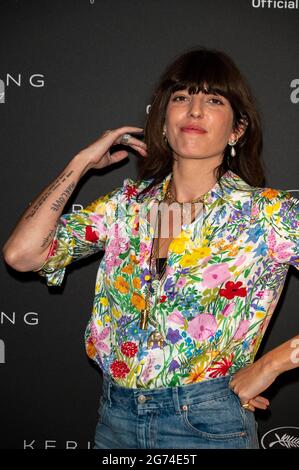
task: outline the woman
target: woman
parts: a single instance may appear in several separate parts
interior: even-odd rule
[[[93,312],[86,330],[86,350],[103,371],[103,388],[94,448],[258,448],[257,425],[254,414],[255,408],[266,409],[270,402],[261,395],[282,372],[297,366],[294,356],[295,337],[254,361],[261,341],[279,298],[289,265],[298,266],[298,202],[285,191],[263,187],[264,175],[260,157],[262,145],[260,120],[248,85],[232,60],[221,51],[204,49],[189,50],[168,66],[155,90],[145,128],[145,143],[131,134],[142,132],[141,128],[128,126],[105,132],[96,142],[79,152],[59,175],[28,208],[4,247],[5,260],[18,271],[36,271],[47,279],[48,285],[61,285],[67,264],[101,250],[105,251],[97,274]],[[122,186],[96,200],[82,211],[61,215],[64,206],[80,178],[91,168],[101,169],[125,158],[128,154],[126,150],[109,151],[112,146],[120,143],[134,149],[143,157],[139,180],[126,179]]]

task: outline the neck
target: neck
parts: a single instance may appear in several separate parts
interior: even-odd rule
[[[176,200],[181,203],[188,202],[197,198],[209,191],[216,183],[215,168],[217,165],[214,161],[212,166],[211,162],[204,162],[200,160],[189,159],[184,161],[176,160],[173,166],[173,186]]]

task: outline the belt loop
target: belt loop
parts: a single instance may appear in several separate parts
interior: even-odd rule
[[[172,387],[172,392],[174,407],[176,411],[176,414],[180,414],[180,403],[178,389],[179,388],[178,386],[174,387],[176,386]]]

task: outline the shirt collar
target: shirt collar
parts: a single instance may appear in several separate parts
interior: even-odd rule
[[[234,209],[249,214],[250,210],[251,197],[254,187],[249,185],[239,176],[230,170],[227,170],[222,176],[218,182],[205,194],[204,199],[206,205],[211,205],[219,198],[223,199],[226,202]],[[171,178],[172,172],[170,172],[160,183],[151,188],[152,189],[140,199],[143,203],[152,200],[163,201],[167,188]],[[146,186],[154,180],[152,178],[146,181]]]

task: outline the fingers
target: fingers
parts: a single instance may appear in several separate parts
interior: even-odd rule
[[[111,130],[111,129],[104,131],[101,137],[108,137],[110,141],[112,139],[115,144],[117,143],[121,143],[120,140],[123,135],[127,133],[139,133],[143,132],[143,128],[130,126],[124,126],[119,128]]]
[[[108,137],[110,141],[110,146],[113,145],[119,144],[132,147],[135,150],[142,156],[145,157],[147,156],[147,145],[139,139],[130,133],[139,133],[143,132],[143,128],[132,126],[124,126],[113,130],[107,129],[102,135],[102,137]],[[122,142],[121,140],[124,134],[129,134],[130,136],[127,142]],[[116,154],[114,151],[113,156],[114,154],[114,158]]]
[[[126,143],[122,142],[120,137],[120,143],[124,145],[128,145],[132,146],[134,145],[141,148],[145,149],[147,148],[146,144],[139,139],[132,136],[130,136],[130,137]]]
[[[139,139],[131,135],[130,136],[127,142],[122,142],[122,138],[123,134],[117,139],[117,142],[123,145],[135,146],[139,147],[143,149],[146,149],[146,144]]]
[[[267,406],[271,405],[270,404],[269,400],[266,398],[259,395],[253,398],[258,401],[262,404],[265,404]]]
[[[147,155],[147,153],[146,148],[141,147],[136,145],[131,145],[132,148],[138,152],[143,156],[146,157]]]
[[[141,132],[144,130],[143,128],[134,126],[125,126],[114,129],[108,129],[103,133],[105,134],[110,133],[114,133],[119,135],[120,136],[123,134],[133,132],[137,132],[135,133]]]
[[[116,151],[112,153],[111,152],[110,158],[111,156],[111,163],[115,163],[120,161],[127,157],[128,156],[128,152],[123,150],[118,150],[120,151]]]
[[[119,143],[123,143],[121,141],[121,137],[125,134],[137,133],[141,133],[143,132],[143,128],[130,126],[124,126],[111,131],[110,130],[110,134],[112,134],[115,140],[115,142]],[[136,141],[138,140],[132,136],[131,136],[129,140],[130,140],[132,143],[134,139]]]
[[[119,128],[118,128],[115,130],[120,132],[120,134],[121,134],[133,132],[142,132],[144,129],[140,127],[130,126],[124,126]]]
[[[250,399],[249,402],[252,405],[257,408],[265,410],[267,409],[269,405],[269,401],[266,399],[260,396],[257,396],[257,397]]]
[[[130,136],[127,142],[122,142],[122,138],[123,134],[117,140],[117,142],[123,145],[128,146],[129,146],[145,157],[147,156],[147,145],[139,139],[131,135]]]
[[[251,405],[251,400],[248,402],[248,406],[245,408],[253,412],[255,411],[255,407],[252,403]]]
[[[147,156],[147,148],[146,144],[136,137],[131,134],[132,132],[139,133],[143,132],[143,129],[138,127],[125,126],[114,130],[107,130],[104,134],[105,136],[109,134],[114,138],[114,144],[119,144],[129,146],[131,147],[145,157]],[[129,134],[129,138],[126,142],[122,142],[122,138],[124,134]]]
[[[248,409],[251,411],[255,411],[255,408],[266,410],[268,407],[270,403],[269,400],[261,396],[257,396],[257,397],[252,398],[246,402],[246,409]],[[242,403],[242,407],[243,405],[245,403]]]

